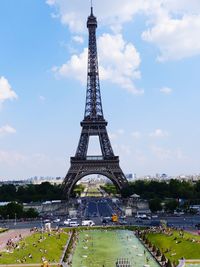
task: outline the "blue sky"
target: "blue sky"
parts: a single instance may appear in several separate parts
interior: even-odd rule
[[[115,154],[120,156],[120,164],[125,173],[135,173],[139,176],[158,173],[166,173],[170,175],[195,174],[200,172],[199,142],[200,130],[199,120],[200,110],[199,72],[200,66],[200,2],[196,0],[134,0],[120,0],[100,1],[94,0],[94,12],[98,19],[98,29],[97,33],[102,99],[105,119],[109,122],[107,127]],[[85,102],[87,55],[87,34],[86,21],[90,11],[90,0],[27,0],[19,0],[15,5],[12,0],[1,0],[0,7],[0,130],[0,179],[23,179],[34,176],[65,176],[69,166],[69,158],[75,154],[81,130],[79,122],[83,119]],[[97,144],[92,142],[89,150],[91,154],[97,153]]]

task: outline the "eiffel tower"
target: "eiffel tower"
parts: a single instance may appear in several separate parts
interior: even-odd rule
[[[97,20],[93,13],[93,7],[91,7],[91,13],[87,21],[87,26],[89,33],[88,65],[87,80],[87,84],[86,101],[84,118],[81,124],[82,130],[77,150],[75,156],[71,158],[71,165],[63,183],[64,191],[68,199],[69,198],[74,186],[79,180],[85,176],[93,174],[99,174],[105,176],[111,180],[118,189],[120,191],[129,184],[128,183],[124,174],[119,165],[119,157],[114,155],[108,135],[106,127],[108,122],[104,118],[102,106],[100,89],[98,63],[96,37]],[[90,136],[98,136],[99,139],[102,156],[87,156],[89,140]]]

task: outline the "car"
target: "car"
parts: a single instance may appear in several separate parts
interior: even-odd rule
[[[146,215],[147,214],[138,214],[134,217],[138,219],[149,220],[151,219],[151,217]]]
[[[96,224],[91,220],[83,220],[81,225],[84,226],[93,226]]]
[[[61,219],[57,218],[53,220],[53,223],[59,223],[61,221],[59,220]]]
[[[65,220],[64,220],[63,224],[69,226],[69,224],[71,221],[71,219],[67,219]]]
[[[108,218],[103,218],[102,221],[103,224],[107,224],[110,220],[106,219]]]
[[[127,225],[127,221],[123,220],[119,220],[118,224],[119,223],[121,225]]]
[[[182,211],[174,211],[174,215],[179,216],[186,214]]]
[[[79,225],[77,221],[70,221],[69,224],[70,227],[78,227]]]
[[[109,216],[104,217],[106,220],[111,221],[111,217]]]
[[[155,214],[151,216],[153,219],[158,218],[158,215]]]

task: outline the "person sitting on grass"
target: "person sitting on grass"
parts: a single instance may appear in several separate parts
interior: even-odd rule
[[[31,260],[32,258],[32,254],[30,252],[28,256]]]

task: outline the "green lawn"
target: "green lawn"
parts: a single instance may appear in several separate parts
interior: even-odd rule
[[[94,187],[89,187],[87,192],[87,196],[90,197],[101,197],[102,195],[97,187],[93,186]]]
[[[152,233],[147,235],[148,238],[151,242],[153,244],[160,249],[164,253],[166,257],[172,261],[176,261],[177,262],[180,258],[184,257],[186,259],[200,259],[200,236],[193,235],[186,232],[184,232],[184,236],[182,237],[180,236],[178,231],[173,231],[173,235],[169,236],[164,234],[154,234]],[[195,240],[195,242],[193,241],[191,240]],[[166,251],[169,250],[168,252]]]
[[[50,262],[59,262],[61,256],[65,245],[69,236],[66,232],[63,232],[59,235],[58,233],[52,232],[50,236],[46,233],[42,235],[41,233],[35,233],[19,242],[19,247],[14,249],[13,251],[7,252],[1,252],[0,255],[0,264],[32,263],[41,263],[42,261],[42,257],[44,257]],[[32,258],[29,258],[28,254],[32,254]]]
[[[7,228],[0,228],[0,233],[2,233],[8,230]]]
[[[128,258],[132,265],[136,267],[140,267],[147,263],[146,261],[148,256],[150,267],[159,267],[158,265],[150,255],[141,244],[139,240],[135,236],[132,231],[124,230],[105,230],[93,230],[83,231],[79,233],[79,237],[73,258],[72,263],[72,267],[103,267],[101,266],[108,267],[115,266],[115,263],[118,258]]]

